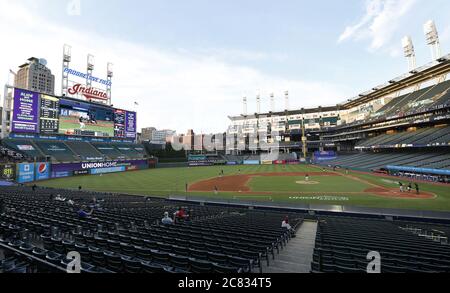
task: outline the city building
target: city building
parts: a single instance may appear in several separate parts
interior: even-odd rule
[[[28,62],[20,66],[18,71],[15,77],[15,87],[29,90],[53,95],[55,90],[55,77],[47,66],[47,61],[44,59],[39,59],[34,57],[28,58]]]

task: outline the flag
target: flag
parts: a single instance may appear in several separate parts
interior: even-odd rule
[[[140,105],[136,102],[134,102],[135,107],[136,106],[138,106]]]

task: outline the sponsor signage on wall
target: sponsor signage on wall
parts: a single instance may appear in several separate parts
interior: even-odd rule
[[[46,180],[50,178],[50,163],[36,163],[35,166],[35,174],[36,178],[35,178],[37,181],[42,180]]]
[[[17,173],[17,181],[18,183],[22,183],[33,182],[35,179],[35,175],[34,177],[35,172],[34,165],[33,163],[23,163],[17,165],[18,172]]]

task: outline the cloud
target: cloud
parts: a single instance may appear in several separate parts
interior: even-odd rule
[[[56,92],[60,93],[62,45],[66,43],[72,45],[72,68],[84,72],[87,53],[92,53],[96,58],[95,76],[102,77],[106,76],[106,63],[110,61],[114,63],[114,73],[112,94],[114,106],[127,109],[134,109],[134,101],[138,102],[138,128],[153,126],[161,129],[170,128],[184,133],[188,128],[206,132],[225,131],[229,123],[227,116],[240,114],[242,109],[241,98],[246,91],[249,95],[249,112],[256,110],[256,102],[252,102],[252,96],[256,96],[256,89],[262,89],[264,109],[269,109],[269,93],[275,92],[279,111],[284,109],[283,91],[290,90],[292,107],[305,107],[335,104],[350,92],[348,88],[316,81],[305,81],[285,79],[249,66],[236,65],[228,60],[265,60],[276,57],[262,53],[233,50],[206,49],[201,53],[178,49],[164,50],[137,43],[128,42],[120,39],[104,37],[93,32],[70,29],[61,23],[55,23],[39,17],[35,7],[23,5],[23,1],[0,0],[0,34],[7,43],[2,45],[2,56],[9,57],[0,59],[1,83],[5,83],[8,69],[15,69],[29,57],[45,58],[56,77]]]
[[[340,43],[349,40],[370,40],[369,51],[375,51],[387,45],[392,39],[398,29],[400,24],[411,10],[417,2],[417,0],[368,0],[366,3],[366,12],[359,22],[354,25],[346,27],[343,33],[339,36],[338,41]],[[390,55],[396,55],[396,52],[392,52],[389,50]]]

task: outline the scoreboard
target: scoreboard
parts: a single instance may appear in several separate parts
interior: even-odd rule
[[[0,177],[2,180],[11,181],[15,180],[16,176],[16,166],[13,164],[3,164],[5,165],[0,165]]]
[[[57,134],[59,127],[59,99],[55,97],[45,95],[41,95],[40,106],[40,133],[47,134]]]
[[[101,137],[125,139],[136,139],[136,112],[116,109],[111,106],[101,105],[94,103],[64,97],[60,97],[42,94],[23,89],[15,88],[12,114],[11,133],[18,134],[31,134],[76,136]]]
[[[115,121],[114,130],[114,136],[119,138],[123,138],[125,137],[125,133],[126,115],[126,111],[117,109],[115,111]]]

